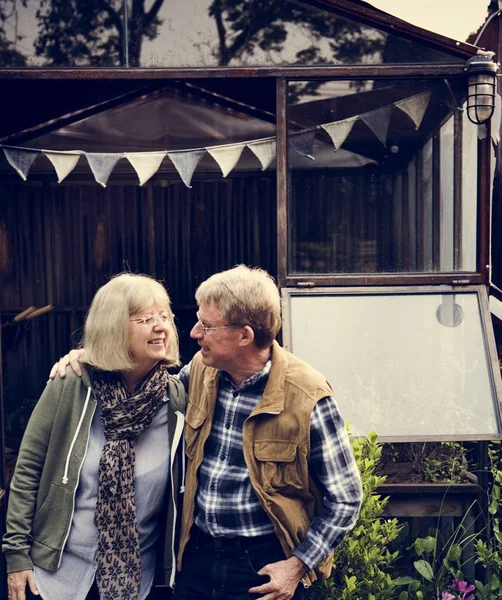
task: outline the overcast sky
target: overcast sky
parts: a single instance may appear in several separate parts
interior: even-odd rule
[[[447,36],[456,40],[465,41],[471,32],[476,31],[486,18],[488,11],[489,0],[368,0],[370,4],[413,24]]]

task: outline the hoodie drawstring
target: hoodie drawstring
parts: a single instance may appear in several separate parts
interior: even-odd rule
[[[68,475],[70,459],[71,455],[83,422],[86,413],[90,398],[91,394],[91,388],[89,385],[84,405],[78,425],[74,435],[67,455],[64,472],[62,480],[62,484],[65,485],[68,483]]]

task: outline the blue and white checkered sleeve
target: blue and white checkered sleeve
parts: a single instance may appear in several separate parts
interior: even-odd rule
[[[312,522],[305,538],[293,553],[310,568],[314,568],[322,559],[339,545],[345,536],[354,526],[358,516],[362,497],[362,489],[360,475],[354,457],[343,419],[340,415],[335,398],[327,397],[317,403],[312,413],[310,427],[311,445],[310,468],[315,474],[323,489],[323,507],[321,513]]]
[[[177,375],[184,386],[187,392],[188,392],[189,388],[190,370],[191,362],[186,365],[182,367],[182,368]]]

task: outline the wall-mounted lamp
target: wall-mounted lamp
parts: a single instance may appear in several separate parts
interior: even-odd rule
[[[480,50],[477,55],[470,58],[467,62],[465,68],[468,78],[467,114],[470,121],[475,124],[482,124],[489,120],[493,114],[495,105],[496,77],[499,65],[491,61],[495,53],[490,51],[485,52]]]

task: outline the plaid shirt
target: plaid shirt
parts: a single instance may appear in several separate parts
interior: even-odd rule
[[[238,388],[226,372],[220,371],[218,395],[211,431],[204,448],[204,458],[198,472],[199,477],[196,498],[196,525],[213,537],[258,536],[273,533],[272,523],[260,503],[251,484],[243,452],[242,427],[245,420],[259,401],[266,385],[272,364],[270,359],[262,371],[253,375]],[[344,536],[353,526],[357,518],[362,494],[360,478],[342,418],[333,397],[326,397],[317,403],[312,413],[310,426],[311,440],[310,466],[324,490],[323,512],[313,520],[303,542],[295,549],[294,554],[310,568],[314,568],[320,560],[341,543]],[[179,376],[188,391],[190,364],[181,369]]]

